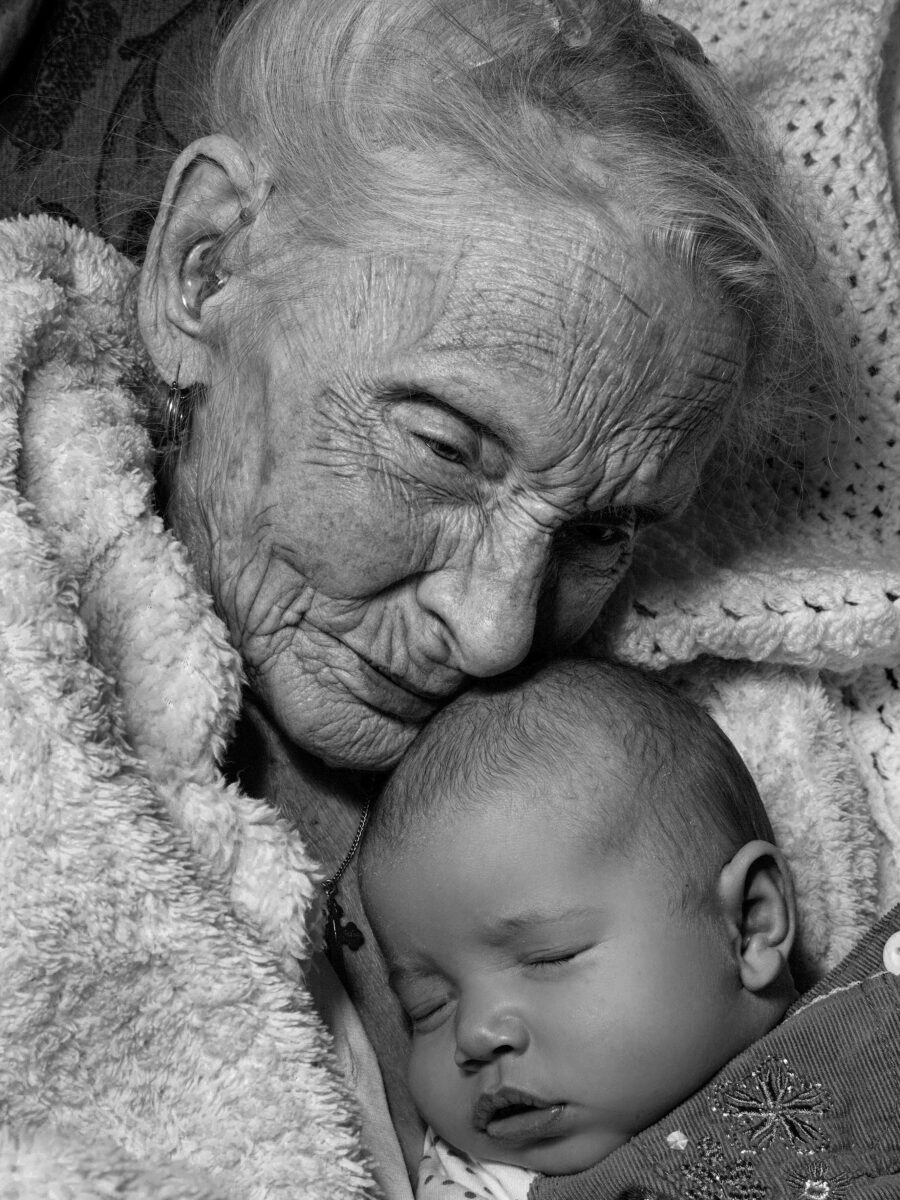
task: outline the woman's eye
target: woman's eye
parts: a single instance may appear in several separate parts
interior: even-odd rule
[[[612,546],[627,542],[633,538],[635,530],[635,522],[633,518],[624,518],[611,521],[599,520],[581,523],[575,527],[580,538],[593,545],[602,546]]]
[[[453,464],[463,463],[464,458],[463,450],[451,443],[428,435],[418,434],[417,438],[423,444],[436,456]]]
[[[634,538],[637,527],[637,522],[634,512],[625,511],[620,514],[598,516],[592,521],[581,521],[565,530],[584,544],[607,547],[627,545]]]
[[[474,469],[481,464],[483,438],[477,429],[450,405],[424,392],[401,389],[387,392],[385,412],[393,426],[404,434],[420,452],[419,461],[422,452],[442,463]]]

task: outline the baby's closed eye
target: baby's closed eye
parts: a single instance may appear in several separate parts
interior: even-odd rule
[[[447,985],[437,978],[428,977],[415,979],[405,978],[392,982],[392,987],[399,1000],[410,1031],[412,1034],[427,1032],[439,1025],[444,1018],[452,1003],[452,995]]]
[[[450,1006],[449,1002],[443,1002],[435,1006],[413,1014],[408,1014],[408,1019],[411,1031],[414,1035],[432,1032],[440,1026],[446,1018],[449,1012]]]
[[[550,971],[556,968],[561,968],[573,962],[592,948],[590,945],[580,945],[572,947],[568,947],[536,952],[528,955],[524,962],[525,966],[539,971],[543,970]]]

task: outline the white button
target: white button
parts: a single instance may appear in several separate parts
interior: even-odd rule
[[[883,959],[884,965],[888,972],[896,975],[900,975],[900,932],[896,932],[886,941],[883,952]]]

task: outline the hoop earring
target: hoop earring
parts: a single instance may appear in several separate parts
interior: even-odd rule
[[[171,452],[179,450],[188,437],[194,411],[205,398],[205,387],[201,384],[195,383],[183,388],[179,387],[177,380],[169,385],[163,418],[163,447]]]

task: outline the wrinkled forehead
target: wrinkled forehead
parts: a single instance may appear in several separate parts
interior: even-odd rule
[[[502,425],[504,400],[491,377],[498,372],[513,384],[519,416],[539,424],[548,440],[570,436],[575,425],[588,444],[601,437],[611,453],[618,436],[633,456],[639,438],[648,452],[698,438],[706,427],[722,425],[742,378],[746,346],[737,319],[713,296],[705,295],[684,272],[654,254],[626,218],[614,219],[564,206],[530,207],[505,195],[495,204],[472,204],[422,253],[369,259],[354,285],[352,326],[370,337],[369,354],[402,372],[413,363],[426,384],[429,371],[445,383],[456,376],[469,394],[481,379],[489,418]]]
[[[475,242],[460,260],[456,282],[430,340],[438,347],[449,335],[475,355],[486,356],[514,372],[534,388],[536,398],[566,407],[583,389],[599,401],[606,428],[652,396],[695,394],[699,401],[707,389],[699,384],[731,384],[741,364],[730,334],[732,323],[715,301],[704,302],[684,275],[655,258],[639,239],[578,214],[559,213],[555,221],[531,222],[501,231],[491,244]],[[728,357],[717,371],[711,366],[724,350]]]

